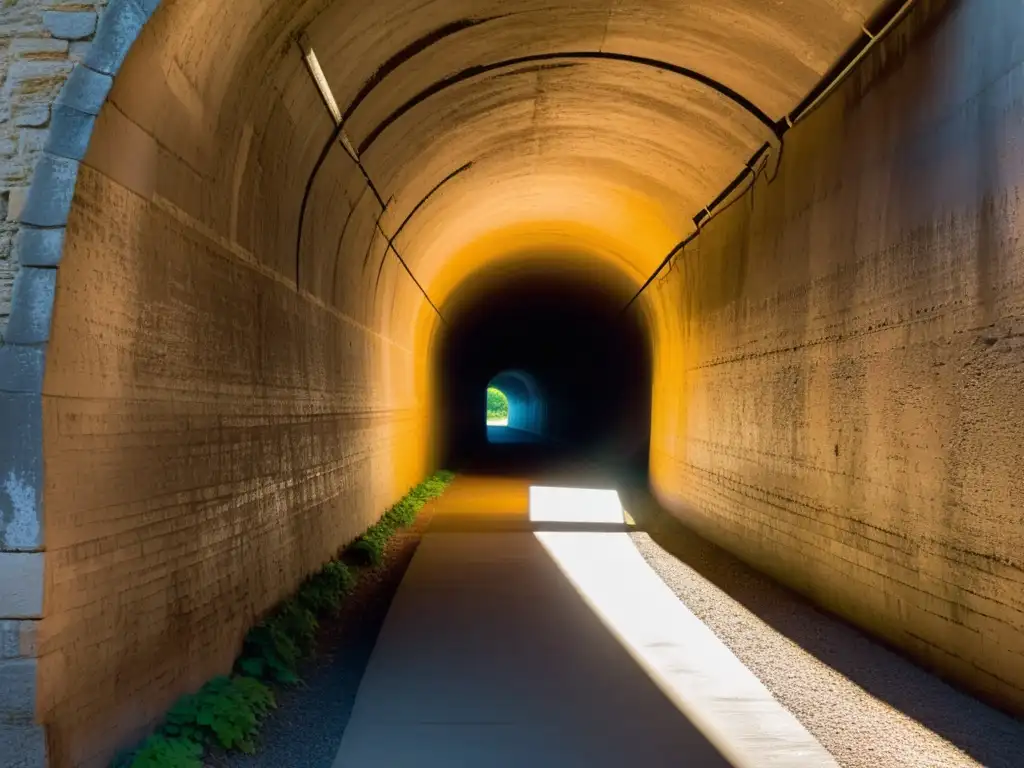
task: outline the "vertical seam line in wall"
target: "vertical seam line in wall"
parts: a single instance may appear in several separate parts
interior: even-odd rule
[[[685,238],[674,246],[659,264],[639,289],[622,309],[620,314],[624,314],[654,281],[662,271],[685,247],[699,236],[704,226],[719,213],[728,208],[719,209],[720,204],[730,196],[748,174],[752,174],[751,184],[737,196],[737,200],[753,187],[760,169],[755,167],[760,159],[767,153],[770,144],[766,142],[753,154],[739,174],[732,180],[714,200],[702,209],[693,219],[695,229]]]
[[[414,215],[446,184],[473,166],[473,160],[466,163],[447,175],[437,184],[414,206],[389,239],[388,246],[393,247],[394,242]],[[378,269],[375,285],[375,290],[380,282],[383,269],[384,260],[383,258]]]
[[[341,140],[347,153],[352,159],[381,208],[381,212],[375,223],[375,228],[387,241],[385,259],[389,250],[395,256],[410,278],[443,324],[447,324],[444,317],[392,242],[399,232],[390,238],[380,225],[380,221],[389,206],[383,199],[356,151],[351,148],[344,135],[344,122],[340,115],[336,115],[327,94],[323,90],[306,54],[308,43],[301,34],[296,43],[308,74],[313,81],[321,98],[322,103],[335,127],[320,153],[306,184],[299,213],[295,261],[295,281],[296,291],[300,291],[301,247],[304,221],[310,195],[317,176],[335,142]],[[324,75],[324,87],[329,88]]]

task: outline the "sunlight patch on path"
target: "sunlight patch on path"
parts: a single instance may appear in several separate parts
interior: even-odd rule
[[[565,532],[538,531],[534,534],[589,606],[650,677],[709,740],[739,768],[835,768],[836,761],[735,656],[704,623],[685,607],[650,567],[625,533]],[[530,490],[530,521],[602,524],[625,522],[624,513],[616,491],[533,486]]]

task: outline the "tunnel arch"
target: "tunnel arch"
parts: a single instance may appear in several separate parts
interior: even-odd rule
[[[461,83],[490,73],[508,69],[516,69],[507,75],[531,74],[544,70],[544,64],[551,62],[550,69],[558,68],[560,62],[593,61],[621,62],[675,74],[706,86],[737,104],[756,118],[774,133],[779,131],[778,124],[764,113],[758,106],[737,92],[700,72],[655,59],[619,53],[599,51],[566,51],[554,53],[541,53],[493,62],[468,68],[437,82],[433,83],[401,105],[370,130],[358,147],[359,154],[364,154],[387,128],[427,99]],[[348,114],[359,105],[355,101]],[[561,66],[573,66],[569,63]]]
[[[170,698],[224,665],[245,626],[335,546],[434,464],[437,417],[429,354],[444,324],[424,297],[441,307],[476,270],[520,253],[574,248],[640,282],[687,232],[693,215],[735,174],[764,138],[765,121],[706,89],[590,64],[460,84],[437,96],[422,121],[396,121],[356,163],[343,150],[293,41],[306,30],[343,107],[382,73],[343,124],[359,146],[403,102],[453,72],[513,59],[610,51],[703,72],[777,121],[814,85],[878,3],[807,0],[798,11],[749,8],[747,3],[526,3],[510,14],[497,2],[474,5],[474,19],[429,48],[415,74],[394,61],[427,21],[466,12],[467,4],[411,3],[258,2],[243,13],[231,5],[183,0],[113,0],[104,12],[94,45],[61,94],[22,217],[18,287],[2,372],[25,397],[10,420],[30,448],[11,460],[38,530],[24,544],[49,550],[45,652],[40,663],[40,713],[51,730],[55,760],[94,759],[153,721]],[[241,603],[217,628],[193,606],[163,612],[152,630],[126,619],[138,649],[70,678],[68,668],[90,669],[81,641],[100,625],[68,584],[74,568],[90,562],[110,579],[96,587],[100,599],[131,571],[91,558],[87,535],[112,543],[143,536],[130,519],[157,525],[160,509],[187,509],[196,522],[211,503],[182,478],[210,491],[236,470],[211,468],[209,458],[234,451],[262,470],[233,486],[240,512],[224,528],[257,518],[279,541],[254,547],[259,557],[284,563],[276,574],[215,575],[231,561],[228,533],[192,583],[170,559],[157,565],[166,590],[187,595],[213,582],[221,603],[242,594]],[[144,449],[175,467],[165,477],[137,480],[145,451],[79,425],[116,422],[153,432]],[[169,682],[141,707],[98,690],[114,670],[123,673],[123,686],[154,690],[157,675]],[[675,331],[660,293],[643,304],[651,333]],[[120,510],[108,529],[93,519],[77,534],[72,523],[103,507]],[[112,499],[79,488],[77,478],[91,470]],[[348,489],[345,478],[358,472],[361,452],[375,457],[366,478]],[[325,510],[363,509],[329,530]],[[346,457],[319,479],[320,452]],[[203,651],[210,656],[195,666],[180,663],[180,655]],[[156,650],[170,654],[163,668],[145,669]],[[365,185],[367,174],[381,190],[383,212]],[[182,532],[172,546],[197,558]],[[189,636],[178,654],[160,643]],[[408,276],[394,261],[396,248],[410,265]],[[288,485],[289,472],[307,478],[305,485]],[[403,22],[385,35],[383,21],[395,18]],[[80,446],[96,448],[90,466]],[[215,42],[193,29],[215,29]]]
[[[536,378],[526,371],[513,369],[500,372],[491,378],[488,386],[496,388],[504,394],[508,401],[508,416],[506,426],[511,429],[529,433],[539,438],[544,437],[547,418],[547,404],[541,387]]]

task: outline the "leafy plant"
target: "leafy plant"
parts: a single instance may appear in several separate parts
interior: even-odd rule
[[[374,566],[378,565],[382,562],[383,556],[383,548],[377,540],[364,536],[352,544],[347,552],[350,556],[353,562],[359,565]]]
[[[273,693],[264,684],[250,677],[237,676],[233,677],[221,676],[211,680],[196,694],[182,697],[167,714],[162,731],[166,736],[176,737],[182,741],[201,744],[216,743],[225,749],[235,749],[250,754],[255,751],[254,739],[260,722],[275,705]]]
[[[184,738],[168,737],[160,733],[149,736],[138,751],[115,763],[116,768],[202,768],[203,746],[197,742]]]
[[[315,614],[298,600],[289,600],[283,604],[270,621],[274,625],[274,630],[277,634],[290,638],[299,651],[301,657],[311,654],[315,647],[315,637],[319,624]]]
[[[298,682],[298,663],[314,650],[319,617],[337,610],[356,582],[352,572],[345,563],[335,560],[307,579],[292,598],[279,605],[271,615],[247,634],[236,667],[238,675],[213,678],[196,693],[180,698],[167,714],[161,728],[134,751],[118,757],[113,764],[114,768],[201,768],[205,746],[216,744],[225,749],[252,753],[255,749],[256,734],[267,713],[276,706],[273,692],[264,683],[292,684]],[[397,529],[411,524],[424,504],[442,493],[454,476],[452,472],[439,472],[409,492],[347,549],[346,555],[358,562],[373,564],[381,562],[387,542]]]
[[[284,633],[281,626],[269,621],[255,627],[248,632],[243,644],[243,652],[237,663],[237,667],[245,674],[264,680],[285,684],[293,684],[299,681],[296,671],[302,653],[295,641]]]
[[[390,509],[345,551],[351,561],[359,565],[377,565],[382,561],[387,542],[399,528],[405,527],[414,522],[418,513],[427,502],[441,494],[454,477],[453,472],[441,471],[415,487]]]
[[[509,405],[507,397],[502,391],[494,387],[488,387],[487,392],[486,408],[488,420],[492,420],[507,419],[509,412]]]
[[[340,608],[343,597],[350,593],[354,586],[355,579],[350,570],[344,563],[337,561],[331,561],[320,571],[308,579],[300,588],[297,598],[302,605],[317,615],[322,615],[335,612]]]
[[[344,596],[353,588],[355,579],[346,565],[333,560],[303,584],[294,598],[285,602],[266,620],[252,629],[245,638],[242,654],[237,663],[238,669],[244,674],[276,683],[289,684],[298,682],[297,670],[299,661],[314,651],[316,631],[319,625],[317,616],[338,610]]]

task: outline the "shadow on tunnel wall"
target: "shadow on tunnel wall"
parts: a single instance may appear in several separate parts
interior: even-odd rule
[[[634,288],[623,276],[588,265],[575,267],[555,257],[550,262],[520,263],[473,276],[442,310],[449,323],[436,349],[438,409],[441,418],[440,455],[450,469],[495,474],[528,474],[584,471],[626,473],[631,477],[646,477],[650,434],[651,353],[647,332],[638,316],[619,313]],[[514,370],[529,378],[543,395],[543,427],[519,442],[508,432],[490,442],[484,417],[487,385]]]

